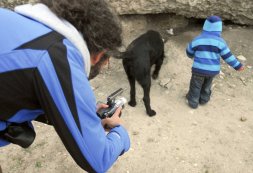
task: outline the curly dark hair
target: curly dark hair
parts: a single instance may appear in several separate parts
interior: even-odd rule
[[[121,36],[122,30],[119,20],[115,14],[112,10],[104,0],[40,0],[40,2],[48,6],[57,16],[66,20],[76,27],[77,30],[82,33],[84,38],[87,43],[88,48],[91,53],[96,53],[105,49],[114,50],[122,44],[122,40]]]

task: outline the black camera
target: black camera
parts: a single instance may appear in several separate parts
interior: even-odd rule
[[[114,114],[117,109],[117,108],[121,107],[124,108],[124,104],[127,102],[126,98],[122,97],[121,97],[117,99],[115,98],[118,96],[123,93],[123,89],[121,88],[117,90],[111,94],[107,97],[107,102],[106,104],[110,107],[106,108],[103,108],[99,109],[97,113],[98,117],[102,119],[110,117]]]

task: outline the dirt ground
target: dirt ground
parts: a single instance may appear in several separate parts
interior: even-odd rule
[[[188,107],[185,101],[185,96],[188,90],[191,73],[192,60],[186,57],[185,52],[186,44],[195,36],[199,34],[200,27],[192,28],[169,38],[165,45],[166,57],[158,79],[152,81],[151,96],[151,107],[158,112],[156,116],[151,118],[146,115],[142,100],[143,94],[141,87],[137,84],[137,106],[133,108],[127,105],[124,110],[122,118],[131,138],[131,147],[129,151],[119,158],[108,172],[113,173],[253,173],[253,167],[253,67],[253,31],[251,27],[231,26],[226,26],[223,35],[235,56],[243,55],[247,60],[241,61],[245,66],[245,71],[237,72],[222,61],[222,73],[216,77],[213,83],[213,94],[209,103],[194,110]],[[4,173],[79,173],[83,172],[75,163],[66,150],[52,127],[39,123],[34,123],[37,134],[34,144],[26,150],[12,144],[0,149],[0,164]],[[105,101],[106,96],[115,90],[121,87],[125,89],[123,95],[129,100],[129,85],[120,60],[111,60],[109,69],[103,70],[101,74],[91,82],[98,100]],[[132,40],[126,38],[127,42]]]

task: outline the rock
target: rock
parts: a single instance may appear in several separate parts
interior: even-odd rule
[[[225,76],[225,74],[221,71],[220,70],[220,75]]]
[[[219,75],[220,79],[224,79],[225,75],[221,70]]]
[[[244,122],[248,120],[247,119],[245,116],[242,116],[240,119],[240,121]]]
[[[165,31],[170,35],[174,35],[174,31],[172,27],[171,29]]]
[[[213,14],[219,14],[225,20],[229,20],[239,24],[244,24],[253,25],[253,15],[252,11],[253,5],[252,0],[238,0],[234,1],[228,0],[221,1],[213,0],[156,0],[145,0],[147,1],[141,0],[137,1],[115,0],[108,0],[107,2],[115,9],[117,13],[121,15],[132,14],[159,14],[166,13],[175,14],[189,18],[191,17],[198,18],[202,19]],[[37,2],[39,0],[0,0],[0,7],[5,7],[12,8],[18,5],[30,2],[31,3]]]
[[[224,79],[224,76],[220,75],[220,77],[219,75],[220,79]]]
[[[169,78],[164,78],[166,79],[161,79],[159,85],[165,88],[169,89],[170,88],[170,84],[169,86],[171,79]]]
[[[156,141],[155,140],[154,138],[148,138],[147,141],[148,143],[152,143]]]
[[[221,1],[213,0],[145,0],[134,1],[118,0],[107,0],[116,10],[120,15],[131,14],[151,14],[172,13],[184,16],[188,18],[192,17],[197,18],[205,18],[213,14],[218,14],[225,20],[229,20],[241,24],[246,24],[253,25],[253,15],[252,11],[253,5],[252,0],[238,0],[234,1],[228,0]]]
[[[133,131],[132,134],[133,135],[135,136],[139,134],[139,132],[137,131]]]
[[[236,88],[236,85],[234,84],[228,83],[228,87],[234,89],[232,88]]]
[[[253,67],[248,65],[247,68],[249,69],[253,69],[251,68]]]
[[[237,58],[242,61],[246,61],[247,60],[243,55],[239,55]]]
[[[29,3],[34,3],[39,1],[37,0],[1,0],[0,3],[0,7],[11,8],[12,10],[15,6],[24,4]]]
[[[194,110],[190,110],[189,113],[193,115],[194,114]]]
[[[214,83],[213,84],[211,87],[212,91],[216,86],[218,84]]]

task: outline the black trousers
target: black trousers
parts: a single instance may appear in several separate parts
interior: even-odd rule
[[[211,93],[211,89],[212,83],[214,76],[203,76],[196,74],[192,74],[189,91],[187,95],[187,98],[189,106],[193,108],[197,108],[199,104],[206,104],[210,99]]]

